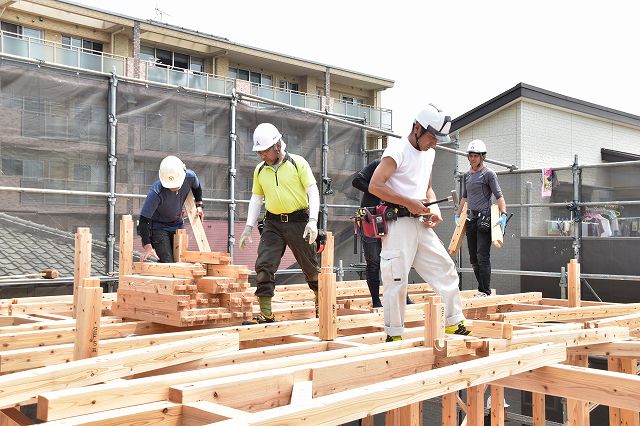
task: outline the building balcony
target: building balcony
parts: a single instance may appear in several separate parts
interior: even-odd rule
[[[106,73],[114,73],[118,76],[133,78],[134,58],[126,57],[80,48],[4,31],[0,31],[0,52],[4,54],[36,60],[67,67]],[[355,118],[370,126],[384,130],[392,130],[392,110],[361,104],[355,104],[327,97],[325,103],[320,95],[287,90],[275,87],[241,81],[250,85],[251,94],[293,106],[323,112],[325,107],[331,112],[350,118]],[[140,79],[152,82],[167,84],[222,94],[230,94],[235,86],[236,80],[225,77],[162,65],[148,61],[140,61]]]

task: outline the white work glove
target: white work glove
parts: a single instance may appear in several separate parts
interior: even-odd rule
[[[246,247],[247,243],[252,243],[253,241],[251,236],[252,232],[253,226],[247,224],[240,238],[239,245],[240,248],[243,249]]]
[[[317,224],[317,220],[315,219],[310,219],[305,228],[303,235],[303,239],[307,239],[308,237],[308,243],[311,244],[315,243],[318,233]]]

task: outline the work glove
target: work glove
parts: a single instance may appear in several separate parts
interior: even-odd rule
[[[454,222],[456,226],[458,225],[460,216],[459,215],[457,212],[455,213],[454,214]]]
[[[303,237],[303,239],[308,239],[308,243],[311,244],[315,243],[318,233],[317,224],[317,220],[315,219],[310,219],[306,226],[304,230]]]
[[[140,261],[144,262],[148,259],[160,260],[155,250],[150,243],[143,246],[144,250],[140,257]]]
[[[242,249],[244,249],[248,243],[253,243],[252,236],[251,237],[253,226],[249,225],[246,225],[244,230],[240,238],[239,247]]]
[[[203,209],[201,206],[197,206],[199,207],[196,207],[196,216],[200,218],[201,222],[205,221],[204,220],[204,216]]]
[[[507,220],[508,216],[506,212],[502,212],[500,217],[495,224],[500,225],[502,233],[504,236]]]

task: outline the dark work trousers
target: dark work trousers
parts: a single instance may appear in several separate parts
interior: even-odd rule
[[[380,287],[380,255],[382,247],[382,239],[368,237],[361,234],[362,249],[366,264],[366,279],[372,299],[373,308],[382,307],[379,295]]]
[[[151,244],[159,258],[159,263],[174,263],[173,248],[173,244],[175,232],[167,231],[163,230],[153,229],[151,233]]]
[[[383,306],[379,295],[381,282],[380,277],[380,255],[382,248],[382,239],[367,237],[360,232],[363,253],[366,264],[366,280],[372,299],[372,307],[378,308]],[[414,304],[407,293],[407,304]]]
[[[466,233],[471,265],[478,283],[478,291],[490,295],[491,291],[490,285],[491,273],[490,251],[491,247],[491,232],[486,232],[480,231],[477,225],[478,219],[472,219],[466,223]]]
[[[309,286],[314,292],[318,292],[318,275],[320,268],[315,243],[310,244],[302,237],[307,221],[288,222],[284,223],[271,220],[265,220],[264,227],[260,240],[255,267],[256,273],[256,283],[257,287],[255,295],[259,297],[273,297],[275,286],[275,274],[279,266],[286,247],[289,247],[305,275],[306,280]]]

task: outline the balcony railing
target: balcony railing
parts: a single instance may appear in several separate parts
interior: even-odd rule
[[[116,75],[125,75],[125,70],[126,58],[121,56],[113,55],[103,52],[80,48],[4,31],[0,31],[0,50],[2,53],[34,59],[75,68],[97,71],[101,72],[110,73],[115,70]]]
[[[80,48],[0,30],[0,52],[69,67],[108,73],[114,72],[120,76],[129,77],[127,63],[133,59],[103,52]],[[231,95],[235,80],[225,77],[158,64],[151,61],[142,61],[142,79],[149,81],[179,86],[216,93]],[[364,124],[385,130],[392,130],[392,111],[367,105],[350,103],[330,98],[332,112],[346,116],[364,119]],[[285,90],[280,88],[251,83],[251,94],[294,106],[318,111],[322,111],[324,107],[320,96],[308,93]]]

